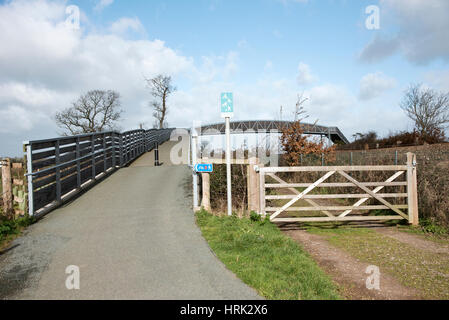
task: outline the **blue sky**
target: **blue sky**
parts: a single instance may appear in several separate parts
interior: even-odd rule
[[[22,141],[58,136],[60,132],[52,118],[55,112],[65,108],[81,94],[92,89],[113,89],[121,92],[124,117],[120,124],[123,130],[137,128],[140,122],[152,127],[152,110],[147,106],[151,97],[143,79],[163,72],[171,75],[178,89],[170,100],[169,126],[189,127],[194,119],[209,122],[220,121],[218,101],[220,91],[233,91],[235,96],[235,119],[279,119],[279,106],[284,108],[283,119],[292,119],[297,94],[302,93],[309,98],[305,106],[311,118],[324,125],[337,126],[350,138],[355,132],[377,131],[382,135],[391,131],[410,130],[412,126],[398,105],[403,92],[410,83],[419,82],[438,90],[449,91],[449,41],[445,30],[449,30],[449,2],[444,0],[413,1],[399,0],[364,1],[334,0],[282,0],[238,1],[210,0],[188,1],[154,1],[86,0],[82,1],[15,0],[0,2],[0,40],[4,44],[0,50],[0,116],[3,123],[1,128],[0,155],[20,155]],[[78,6],[81,12],[80,31],[63,27],[67,16],[65,10],[68,5]],[[365,27],[366,9],[370,4],[380,7],[380,30],[369,30]]]

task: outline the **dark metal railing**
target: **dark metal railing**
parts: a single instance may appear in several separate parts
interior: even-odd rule
[[[100,179],[116,170],[129,164],[144,153],[153,150],[155,146],[169,140],[173,129],[151,130],[137,130],[120,133],[115,131],[88,134],[25,142],[24,147],[27,163],[28,197],[28,207],[29,215],[42,216],[57,207],[83,190],[93,185]]]

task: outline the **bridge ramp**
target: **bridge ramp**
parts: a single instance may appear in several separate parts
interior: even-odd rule
[[[191,206],[191,170],[186,166],[147,167],[134,165],[120,170],[74,201],[54,211],[29,228],[25,235],[17,239],[10,250],[0,256],[0,299],[259,299],[257,293],[242,282],[214,256],[195,224]],[[65,271],[70,264],[80,267],[80,290],[68,290],[65,285],[67,275]]]
[[[159,146],[159,161],[162,166],[167,166],[180,165],[177,163],[173,163],[171,157],[171,153],[174,147],[178,145],[179,147],[179,142],[167,141]],[[154,167],[155,154],[155,150],[153,150],[144,154],[134,161],[130,166],[133,167]],[[183,164],[188,164],[188,156],[187,152],[181,153],[180,151],[179,155],[179,159],[181,159]]]

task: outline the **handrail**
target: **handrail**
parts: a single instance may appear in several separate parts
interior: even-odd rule
[[[40,216],[47,213],[72,197],[86,185],[92,185],[97,183],[97,179],[127,165],[146,152],[151,151],[157,145],[169,140],[171,133],[174,129],[155,129],[147,130],[139,129],[121,133],[116,131],[99,132],[24,142],[24,150],[26,150],[27,170],[26,176],[28,181],[28,210],[30,217],[36,214]]]

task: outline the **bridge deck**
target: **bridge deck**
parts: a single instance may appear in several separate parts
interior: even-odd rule
[[[163,144],[159,146],[159,160],[160,164],[170,166],[174,165],[170,159],[170,153],[172,149],[175,145],[179,143],[179,142],[168,141]],[[144,154],[133,162],[131,163],[130,167],[154,167],[155,151],[153,150]],[[184,164],[188,163],[187,154],[185,154],[183,161]]]
[[[121,169],[79,198],[49,214],[36,224],[30,227],[26,234],[13,243],[12,249],[0,256],[0,298],[40,299],[259,299],[255,291],[245,285],[221,264],[212,253],[195,224],[191,206],[190,194],[186,194],[191,184],[190,171],[187,166],[155,167],[137,166],[145,161],[139,159],[133,167]],[[65,270],[68,265],[76,265],[80,267],[81,290],[67,290],[65,286],[66,277]]]

